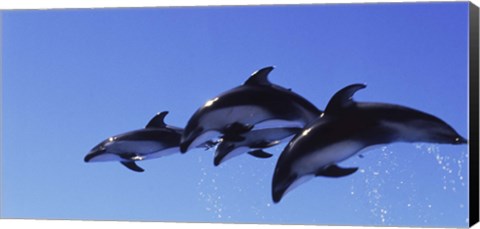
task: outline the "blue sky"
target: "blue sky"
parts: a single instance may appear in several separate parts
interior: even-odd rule
[[[367,83],[367,88],[354,95],[358,101],[374,101],[401,104],[433,114],[449,123],[465,137],[468,131],[467,114],[468,4],[446,3],[292,6],[63,10],[2,11],[2,94],[2,217],[19,218],[126,220],[348,225],[465,226],[468,215],[468,163],[467,146],[398,143],[364,152],[364,158],[353,157],[341,164],[360,166],[361,170],[354,175],[340,179],[316,178],[287,194],[280,204],[272,204],[270,193],[271,178],[275,162],[283,147],[278,146],[270,150],[276,156],[265,160],[244,156],[233,159],[218,167],[213,167],[213,153],[200,150],[139,163],[147,172],[140,174],[129,171],[118,163],[84,163],[83,158],[93,146],[109,136],[143,127],[155,113],[168,109],[167,124],[183,127],[195,110],[207,100],[230,88],[241,85],[254,70],[275,64],[276,68],[270,75],[270,81],[294,90],[322,109],[337,90],[351,83]]]

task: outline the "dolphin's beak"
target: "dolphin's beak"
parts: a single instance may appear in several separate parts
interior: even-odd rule
[[[272,198],[274,203],[279,203],[284,194],[287,189],[286,187],[281,188],[275,187],[274,187],[272,191]]]
[[[272,198],[274,203],[279,203],[282,198],[294,181],[296,180],[297,176],[295,175],[289,175],[285,177],[279,176],[279,174],[274,174],[274,176],[272,180]]]
[[[234,145],[231,143],[227,143],[229,142],[222,141],[217,147],[214,158],[214,165],[216,166],[220,165],[226,156],[230,153],[232,153],[232,150],[234,150]]]
[[[88,162],[93,158],[96,156],[98,156],[93,154],[89,154],[84,157],[84,162]]]
[[[467,144],[468,142],[468,140],[461,136],[460,136],[455,139],[457,144]]]
[[[104,151],[106,150],[92,150],[91,152],[84,157],[84,162],[89,162],[94,158],[106,152]]]
[[[223,159],[226,155],[227,154],[221,153],[222,154],[217,154],[217,151],[216,154],[214,158],[214,166],[219,166]]]
[[[180,144],[180,152],[182,153],[186,153],[189,147],[192,142],[192,140],[182,140]]]

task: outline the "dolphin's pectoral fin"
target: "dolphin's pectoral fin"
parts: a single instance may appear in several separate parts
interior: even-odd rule
[[[269,158],[273,156],[273,154],[271,154],[259,149],[260,150],[254,150],[247,153],[255,157],[260,158]]]
[[[144,172],[144,169],[140,167],[133,161],[122,161],[121,164],[122,164],[131,170],[138,172]]]
[[[237,122],[231,124],[225,129],[224,133],[235,135],[236,134],[242,134],[247,132],[253,129],[254,125],[245,124]]]
[[[243,124],[238,122],[235,122],[226,127],[224,131],[223,130],[224,135],[222,137],[223,140],[237,142],[244,141],[245,139],[246,138],[240,135],[253,129],[254,125]]]
[[[364,84],[352,84],[340,90],[336,93],[332,97],[327,105],[326,110],[325,108],[325,113],[335,113],[341,111],[341,110],[350,106],[355,103],[352,98],[355,92],[366,87],[366,85]]]
[[[168,114],[168,111],[164,111],[160,113],[159,113],[149,121],[145,128],[162,128],[166,127],[166,123],[164,121],[165,116]]]
[[[316,176],[335,177],[341,177],[353,174],[355,172],[359,169],[357,168],[342,168],[336,165],[332,165],[324,169],[322,169],[318,171],[315,175]]]

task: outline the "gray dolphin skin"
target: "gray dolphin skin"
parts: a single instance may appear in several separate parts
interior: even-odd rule
[[[266,67],[252,74],[246,82],[242,85],[225,92],[209,100],[192,115],[186,126],[181,139],[180,149],[183,154],[191,149],[203,144],[209,140],[218,138],[223,135],[227,141],[243,141],[245,137],[240,137],[240,135],[259,128],[263,122],[266,128],[270,127],[264,123],[275,123],[275,128],[286,128],[291,127],[302,128],[308,123],[314,120],[321,112],[312,104],[304,98],[288,89],[282,87],[271,83],[267,77],[274,67]]]
[[[145,128],[113,136],[103,141],[96,146],[85,156],[84,161],[89,162],[114,161],[118,161],[125,166],[130,169],[137,172],[143,172],[144,170],[135,163],[138,161],[157,158],[172,154],[179,151],[179,147],[181,136],[183,129],[165,124],[164,119],[168,112],[164,111],[152,118]]]
[[[268,148],[289,140],[296,134],[300,132],[302,128],[289,127],[285,128],[269,128],[265,129],[253,130],[241,136],[245,140],[235,141],[221,140],[216,149],[215,154],[214,161],[214,165],[217,166],[229,159],[239,155],[246,152],[251,155],[258,158],[269,158],[273,155],[266,152],[265,153],[262,149]]]
[[[344,88],[336,93],[330,100],[324,113],[320,117],[304,128],[302,132],[296,135],[285,148],[278,159],[274,172],[272,183],[272,196],[275,203],[279,202],[285,193],[289,191],[308,178],[316,176],[335,177],[347,176],[355,172],[359,168],[341,168],[336,164],[354,155],[366,147],[381,144],[386,144],[396,142],[423,142],[447,144],[466,144],[467,140],[461,136],[448,124],[435,116],[403,106],[380,103],[364,103],[356,102],[351,98],[355,92],[366,87],[364,84],[354,84]]]

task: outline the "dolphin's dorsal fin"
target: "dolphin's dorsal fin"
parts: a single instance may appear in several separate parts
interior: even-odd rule
[[[366,87],[366,85],[364,84],[352,84],[338,91],[330,100],[325,110],[325,113],[335,113],[354,104],[353,98],[352,98],[355,92]]]
[[[140,167],[133,161],[121,161],[121,165],[122,164],[131,170],[137,172],[144,172],[144,169]]]
[[[358,168],[342,168],[336,165],[332,165],[324,169],[322,169],[315,174],[315,176],[335,177],[341,177],[346,176],[352,174],[358,170]]]
[[[168,114],[168,111],[164,111],[160,113],[155,114],[157,115],[156,116],[152,118],[146,126],[145,128],[162,128],[166,127],[166,125],[164,121],[165,116]]]
[[[245,85],[271,85],[271,83],[268,79],[268,74],[275,68],[271,66],[270,67],[266,67],[259,70],[253,73],[249,78],[244,84]]]

